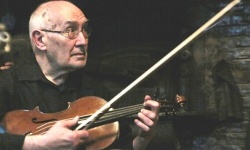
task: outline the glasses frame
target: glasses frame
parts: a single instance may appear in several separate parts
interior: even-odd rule
[[[82,32],[85,38],[88,39],[91,33],[91,28],[88,27],[87,31],[86,29],[77,30],[73,32],[75,32],[75,37],[70,37],[69,34],[70,31],[68,30],[63,31],[49,30],[45,29],[41,29],[41,31],[53,33],[57,33],[63,35],[65,37],[69,38],[70,39],[74,39],[78,37],[76,36],[78,36],[80,32]],[[83,32],[86,32],[86,37],[85,34]]]

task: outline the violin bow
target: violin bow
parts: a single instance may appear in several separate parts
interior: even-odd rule
[[[194,39],[204,31],[210,26],[217,20],[220,18],[231,9],[241,1],[242,0],[234,0],[230,3],[219,12],[202,26],[187,38],[182,42],[175,48],[166,55],[150,68],[145,72],[129,85],[114,97],[98,110],[88,118],[84,121],[80,123],[80,125],[74,130],[78,130],[84,127],[84,129],[88,129],[91,125],[93,123],[100,117],[100,115],[104,113],[110,109],[113,103],[114,103],[121,97],[135,86],[145,78],[159,67],[173,56]]]

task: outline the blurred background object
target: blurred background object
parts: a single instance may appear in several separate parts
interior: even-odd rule
[[[6,31],[6,27],[5,24],[1,23],[0,24],[0,52],[1,52],[0,54],[5,53],[10,51],[10,47],[11,35]]]
[[[13,63],[11,62],[10,55],[8,54],[11,50],[11,43],[10,45],[11,40],[11,36],[7,31],[6,25],[4,23],[0,23],[0,70],[4,70],[9,68]]]

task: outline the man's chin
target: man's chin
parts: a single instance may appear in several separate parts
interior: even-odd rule
[[[84,68],[86,63],[77,63],[79,64],[74,64],[67,67],[66,66],[66,70],[69,70],[70,72],[74,71],[78,69]]]
[[[74,68],[79,69],[85,67],[86,63],[81,63],[83,64],[76,64],[74,67]]]

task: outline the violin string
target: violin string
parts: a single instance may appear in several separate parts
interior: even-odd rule
[[[34,131],[34,132],[29,133],[28,135],[39,135],[37,134],[41,135],[46,133],[46,131],[50,129],[54,124],[50,125],[47,124],[46,126],[43,125],[41,126],[45,126],[44,127]],[[38,128],[39,128],[39,127],[38,126]]]
[[[128,116],[132,115],[138,112],[139,112],[139,110],[143,108],[142,106],[144,105],[140,104],[138,105],[136,105],[122,108],[116,109],[109,111],[106,113],[93,123],[94,125],[107,123],[108,122],[110,123],[114,121],[117,121],[117,119]],[[89,116],[84,116],[85,117],[81,117],[82,122],[86,120],[87,119],[85,118]]]
[[[64,119],[55,121],[51,121],[43,124],[37,127],[38,128],[34,131],[33,131],[27,135],[34,135],[41,134],[39,135],[44,134],[45,134],[47,130],[49,130],[53,125],[59,121],[66,120],[71,120],[74,118],[66,118],[68,119]],[[41,132],[42,131],[44,132]]]
[[[137,104],[139,105],[135,105],[121,108],[110,110],[112,111],[109,111],[101,117],[100,118],[100,119],[107,118],[111,116],[111,117],[115,115],[125,115],[126,117],[127,113],[132,112],[130,111],[136,109],[138,112],[138,108],[142,108],[142,104]],[[90,116],[91,115],[87,115],[83,116],[80,116],[80,118],[81,120],[85,120],[86,118]]]
[[[126,109],[116,110],[111,112],[106,116],[104,117],[106,118],[110,118],[114,117],[114,118],[118,116],[126,116],[131,114],[135,114],[133,113],[140,111],[137,109],[141,109],[141,105],[140,107],[136,106],[138,107],[129,108],[131,109]],[[103,117],[99,118],[101,119],[105,118]]]
[[[130,114],[134,114],[134,110],[135,111],[139,112],[137,111],[142,108],[142,104],[138,104],[140,105],[137,105],[126,107],[115,109],[107,112],[107,113],[100,117],[100,119],[108,118],[112,118],[114,116],[121,116],[119,115],[123,116],[126,116]]]

